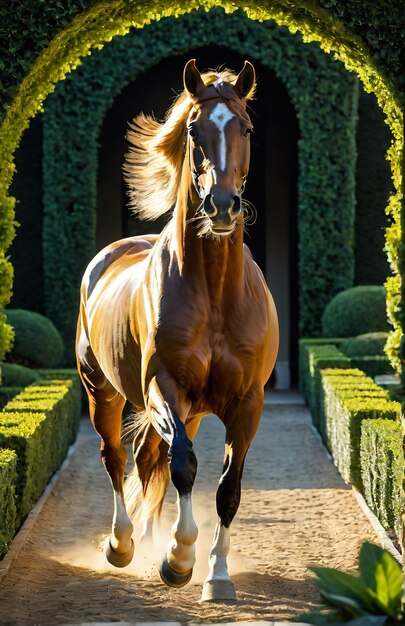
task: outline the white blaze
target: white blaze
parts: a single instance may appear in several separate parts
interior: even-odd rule
[[[220,157],[219,162],[219,168],[223,171],[225,170],[226,162],[226,148],[225,135],[224,128],[228,121],[234,117],[234,115],[228,108],[224,103],[220,102],[214,108],[211,112],[209,118],[215,125],[218,129],[220,134],[220,142],[219,153]]]

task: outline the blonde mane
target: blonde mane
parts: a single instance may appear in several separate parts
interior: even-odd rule
[[[154,220],[175,208],[181,194],[183,202],[188,200],[184,197],[186,177],[189,189],[191,181],[191,175],[183,165],[185,150],[187,120],[195,103],[185,90],[177,98],[167,112],[164,122],[159,122],[153,117],[142,113],[132,120],[127,136],[130,146],[124,166],[124,177],[128,186],[129,206],[141,220]],[[221,71],[210,71],[201,75],[206,86],[217,82],[219,94],[236,101],[235,89],[229,90],[229,84],[233,85],[238,77],[228,69]]]

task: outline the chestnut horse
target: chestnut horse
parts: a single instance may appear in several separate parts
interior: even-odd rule
[[[77,335],[77,359],[80,375],[88,394],[90,418],[101,439],[101,455],[112,484],[114,496],[114,517],[106,557],[114,566],[123,567],[131,561],[134,551],[130,514],[134,513],[145,522],[145,534],[150,533],[154,517],[159,515],[170,478],[177,492],[178,515],[159,573],[168,586],[181,587],[191,579],[195,557],[196,525],[193,518],[191,495],[198,465],[191,443],[205,414],[215,413],[224,424],[226,432],[224,463],[216,498],[218,519],[209,560],[209,574],[203,586],[203,599],[228,600],[236,598],[227,567],[231,523],[239,507],[244,460],[260,421],[264,398],[264,386],[274,367],[278,346],[278,323],[274,303],[262,274],[244,243],[244,207],[241,197],[249,167],[251,122],[245,107],[255,88],[255,68],[247,61],[238,76],[228,71],[200,74],[193,59],[184,68],[184,90],[171,107],[162,123],[142,114],[135,119],[127,137],[132,145],[124,168],[133,206],[140,218],[152,219],[169,212],[172,217],[160,235],[130,237],[108,245],[91,261],[83,277]],[[122,412],[126,400],[134,406],[134,470],[123,485],[126,451],[122,438]]]

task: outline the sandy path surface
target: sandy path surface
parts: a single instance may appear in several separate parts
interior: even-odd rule
[[[99,460],[98,441],[87,421],[83,422],[78,443],[70,462],[43,508],[20,554],[1,583],[0,596],[0,624],[68,624],[96,621],[182,621],[207,622],[288,619],[317,605],[320,599],[305,567],[312,564],[343,568],[347,571],[355,569],[359,545],[365,540],[377,541],[375,533],[311,430],[309,412],[304,408],[273,406],[265,410],[260,427],[246,461],[241,506],[233,525],[230,570],[237,589],[237,604],[199,603],[202,582],[207,572],[207,558],[216,519],[215,492],[223,457],[223,426],[216,417],[206,417],[194,444],[200,467],[194,492],[195,516],[198,524],[197,563],[192,582],[181,590],[169,589],[160,582],[156,566],[164,552],[175,513],[174,493],[170,492],[161,523],[155,534],[156,551],[137,549],[133,563],[123,570],[116,570],[106,562],[100,544],[108,532],[112,511],[112,498],[108,479]]]

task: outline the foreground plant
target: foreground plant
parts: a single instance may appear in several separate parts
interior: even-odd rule
[[[377,626],[399,624],[405,624],[405,610],[402,594],[402,569],[396,560],[388,552],[377,545],[366,542],[362,545],[359,555],[359,564],[360,576],[356,577],[335,569],[319,567],[312,567],[308,568],[317,576],[316,583],[322,598],[329,608],[315,613],[305,614],[298,617],[296,621],[301,621],[312,624],[336,626],[346,624],[353,626]]]

